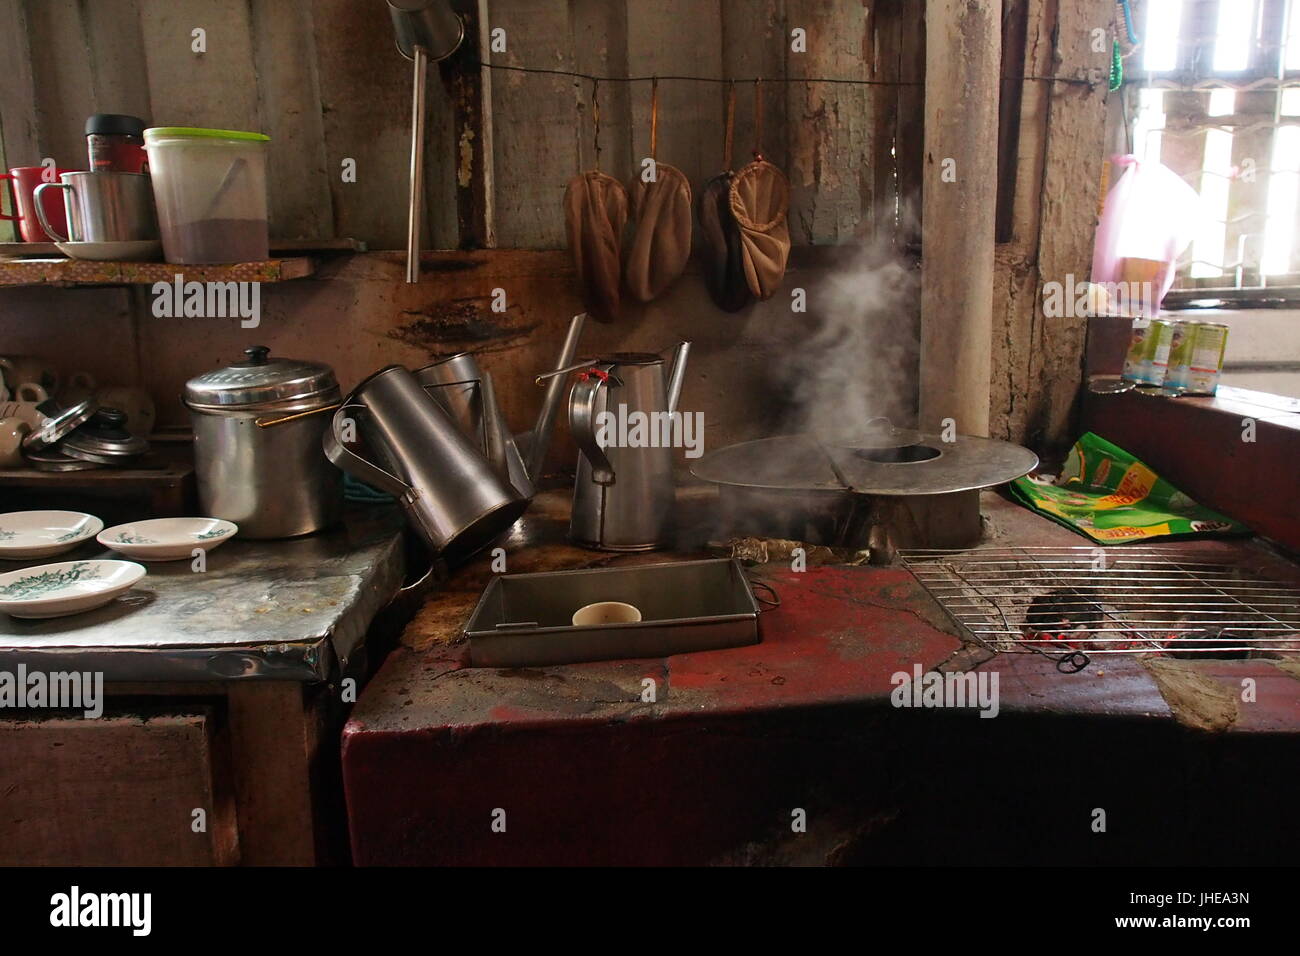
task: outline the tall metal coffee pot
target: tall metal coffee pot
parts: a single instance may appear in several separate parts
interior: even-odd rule
[[[325,455],[340,469],[396,497],[413,528],[439,556],[453,564],[467,558],[506,530],[527,508],[545,456],[563,388],[563,378],[552,378],[533,432],[517,441],[510,433],[499,410],[491,380],[471,354],[462,353],[412,372],[399,365],[387,366],[363,381],[338,408],[324,438]],[[574,316],[557,362],[560,368],[571,362],[586,315]]]
[[[619,353],[600,359],[581,373],[570,394],[570,426],[579,450],[569,536],[578,544],[603,550],[622,551],[652,550],[669,544],[675,496],[672,447],[673,421],[686,368],[690,342],[679,343],[667,368],[662,356],[652,353]]]

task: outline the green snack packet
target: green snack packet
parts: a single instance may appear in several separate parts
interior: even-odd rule
[[[1010,482],[1011,494],[1027,507],[1099,543],[1114,544],[1179,535],[1230,535],[1251,533],[1247,526],[1198,504],[1129,453],[1091,432],[1084,434],[1073,447],[1055,483],[1030,475]]]

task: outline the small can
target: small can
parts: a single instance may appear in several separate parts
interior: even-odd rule
[[[1220,380],[1229,328],[1225,324],[1202,322],[1197,326],[1194,337],[1185,393],[1196,395],[1215,395]]]
[[[1170,394],[1182,394],[1187,391],[1190,374],[1192,353],[1196,329],[1203,323],[1199,320],[1177,320],[1174,325],[1167,363],[1167,370],[1162,387],[1164,391]]]
[[[1173,333],[1174,322],[1170,320],[1153,318],[1150,323],[1146,356],[1143,360],[1141,371],[1143,384],[1162,387],[1166,374]]]
[[[1122,371],[1122,379],[1138,384],[1145,384],[1144,362],[1148,356],[1148,347],[1153,340],[1152,329],[1148,320],[1138,319],[1132,323],[1131,336]]]

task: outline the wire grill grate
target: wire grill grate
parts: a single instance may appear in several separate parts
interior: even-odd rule
[[[899,551],[903,564],[975,641],[997,652],[1035,652],[1072,657],[1082,667],[1091,654],[1154,653],[1236,656],[1300,652],[1300,589],[1185,548],[1018,547],[952,551],[921,549]]]

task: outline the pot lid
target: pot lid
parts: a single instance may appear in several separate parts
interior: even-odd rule
[[[120,114],[105,114],[101,113],[90,116],[85,123],[85,135],[126,135],[141,138],[147,125],[144,120],[135,116]]]
[[[48,417],[42,426],[23,438],[22,449],[28,452],[48,448],[65,438],[74,430],[88,421],[98,409],[98,404],[92,399],[87,399]]]
[[[104,464],[125,462],[140,456],[149,450],[148,442],[142,438],[131,434],[125,429],[126,415],[119,410],[105,407],[98,410],[90,420],[71,434],[57,446],[57,450],[72,458]]]
[[[56,447],[28,452],[24,452],[25,459],[35,470],[49,472],[71,472],[97,469],[103,466],[98,463],[94,463],[65,455]]]
[[[961,435],[947,443],[939,435],[917,434],[918,443],[897,448],[830,446],[808,435],[781,436],[732,445],[705,455],[690,468],[694,476],[714,483],[752,489],[912,496],[957,492],[994,486],[1027,474],[1039,464],[1036,454],[1020,446],[998,440]]]
[[[323,401],[337,401],[338,385],[332,368],[328,365],[302,360],[271,357],[269,347],[255,346],[245,350],[245,360],[200,375],[186,382],[184,399],[190,407],[221,408],[253,406],[268,407],[319,398]]]

